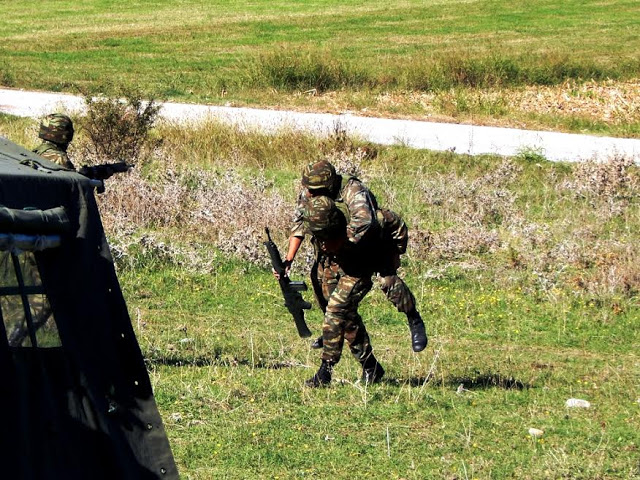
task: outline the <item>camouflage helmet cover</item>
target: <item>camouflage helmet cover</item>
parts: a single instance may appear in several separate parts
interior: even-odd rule
[[[319,238],[327,238],[342,234],[346,234],[346,218],[332,199],[326,196],[317,196],[309,198],[303,210],[303,223],[307,232]]]
[[[73,123],[69,116],[59,113],[52,113],[43,118],[40,125],[39,136],[41,139],[50,141],[59,144],[66,144],[70,143],[74,135]]]
[[[304,169],[302,175],[302,184],[310,190],[324,189],[329,189],[334,186],[337,175],[334,166],[326,160],[320,160],[320,161],[309,163]]]

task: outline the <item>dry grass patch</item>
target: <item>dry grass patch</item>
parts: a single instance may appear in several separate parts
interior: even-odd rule
[[[636,79],[631,81],[623,82],[610,81],[602,82],[591,81],[581,84],[571,81],[555,87],[527,87],[521,92],[516,92],[513,96],[510,103],[522,111],[544,114],[567,116],[579,116],[616,124],[636,122],[640,121],[640,80]]]
[[[556,117],[585,119],[611,125],[633,124],[640,122],[640,79],[628,81],[616,81],[610,80],[602,82],[590,81],[583,83],[569,81],[557,86],[532,86],[521,88],[501,89],[465,90],[456,89],[441,92],[387,91],[376,94],[373,100],[342,92],[329,92],[320,95],[314,91],[296,94],[301,103],[306,103],[314,109],[323,109],[335,112],[342,112],[350,109],[355,104],[363,104],[358,114],[369,116],[389,116],[398,118],[428,119],[433,121],[456,122],[461,120],[481,124],[508,126],[536,126],[525,117],[530,114]]]

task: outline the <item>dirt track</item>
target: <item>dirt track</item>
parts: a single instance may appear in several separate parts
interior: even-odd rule
[[[640,165],[640,140],[538,131],[531,131],[508,128],[364,117],[348,114],[339,115],[186,104],[168,102],[163,104],[161,115],[167,121],[190,124],[206,120],[216,120],[250,129],[257,129],[268,132],[284,129],[302,129],[321,136],[330,134],[338,123],[347,133],[378,144],[402,144],[409,147],[442,151],[447,150],[474,155],[482,154],[515,155],[524,151],[533,151],[552,161],[567,161],[604,160],[615,155],[629,157]],[[20,116],[36,118],[53,111],[82,112],[84,103],[81,97],[63,94],[5,89],[0,89],[0,112]]]

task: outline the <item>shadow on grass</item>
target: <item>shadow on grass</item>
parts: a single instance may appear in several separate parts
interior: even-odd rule
[[[218,366],[229,367],[238,366],[272,370],[302,367],[303,365],[297,362],[268,360],[251,362],[251,359],[232,357],[214,351],[210,355],[198,356],[187,356],[171,355],[147,357],[145,361],[151,365],[160,365],[176,367],[186,366],[199,367]],[[443,379],[442,384],[457,389],[462,388],[466,390],[498,388],[509,390],[522,390],[532,388],[532,385],[523,382],[511,376],[507,376],[497,373],[479,373],[472,376],[454,376]],[[403,386],[420,387],[426,384],[440,384],[440,379],[434,376],[424,377],[397,378],[386,376],[379,383],[398,387]]]
[[[147,357],[145,360],[148,365],[159,365],[176,367],[185,366],[199,367],[218,366],[228,367],[237,366],[249,367],[263,369],[271,369],[275,370],[287,368],[300,367],[299,363],[287,361],[256,361],[252,362],[248,359],[241,359],[220,354],[219,352],[213,352],[209,355],[197,356],[186,356],[172,355]]]
[[[460,387],[470,390],[475,389],[501,388],[507,390],[521,390],[533,387],[511,376],[505,376],[498,373],[483,373],[473,376],[450,377],[444,380],[444,384],[459,388]]]
[[[532,386],[510,376],[505,376],[495,373],[486,373],[473,376],[462,376],[445,378],[442,384],[456,389],[461,388],[467,390],[497,388],[508,390],[524,390],[532,387]],[[413,387],[421,387],[426,384],[439,385],[440,381],[436,376],[423,377],[411,377],[406,379],[398,378],[383,378],[382,383],[395,386],[409,385]]]

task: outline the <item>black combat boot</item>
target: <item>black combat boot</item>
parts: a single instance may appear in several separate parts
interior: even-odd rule
[[[320,336],[318,338],[311,343],[311,348],[315,349],[319,349],[323,348],[323,338],[324,337]]]
[[[407,314],[409,327],[410,329],[412,344],[412,348],[414,352],[419,352],[425,349],[427,345],[428,341],[423,320],[421,318],[420,314],[415,310]]]
[[[361,381],[366,384],[377,383],[381,380],[385,373],[385,371],[382,366],[376,359],[373,354],[370,354],[365,361],[361,362],[363,369],[362,377]]]
[[[312,388],[326,386],[331,382],[332,375],[333,363],[323,360],[321,365],[319,369],[314,376],[309,379],[305,382],[305,385]]]

